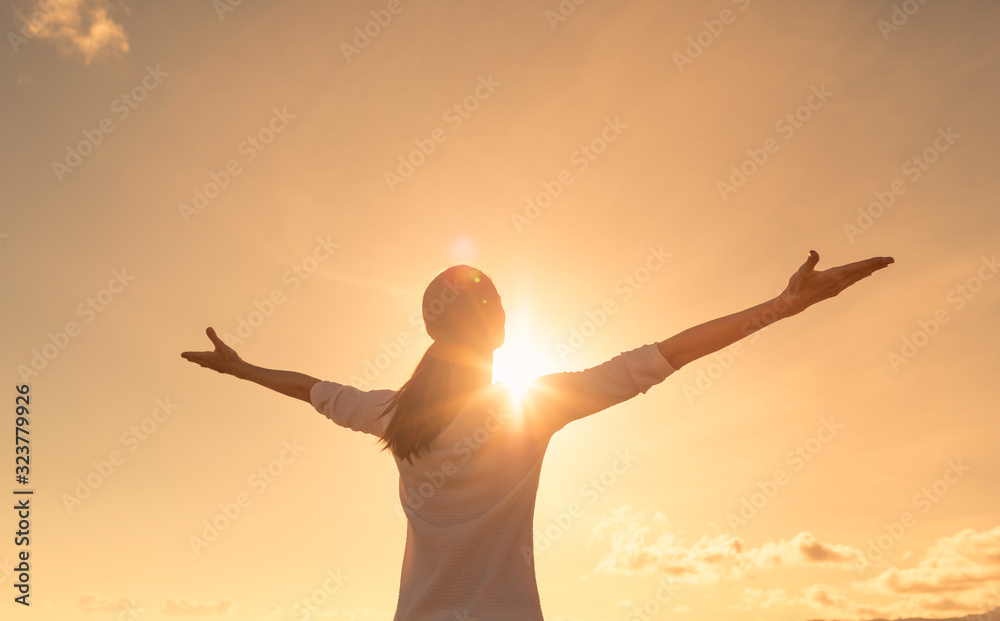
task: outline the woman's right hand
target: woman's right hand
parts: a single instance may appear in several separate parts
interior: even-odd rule
[[[181,352],[182,357],[203,367],[211,369],[220,373],[232,375],[238,377],[237,372],[246,364],[235,351],[219,338],[213,328],[209,327],[206,332],[215,347],[214,351],[192,352]]]
[[[849,286],[894,262],[893,257],[876,257],[820,271],[813,270],[819,259],[818,253],[812,249],[806,262],[792,275],[785,290],[778,297],[789,309],[785,316],[791,316],[820,301],[837,295]]]

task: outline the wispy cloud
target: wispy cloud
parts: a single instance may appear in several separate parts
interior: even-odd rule
[[[890,594],[920,594],[958,592],[979,589],[986,587],[1000,587],[1000,526],[989,531],[979,532],[972,529],[966,529],[954,535],[938,539],[925,553],[917,566],[907,569],[890,568],[872,579],[860,584],[865,589]]]
[[[66,56],[80,54],[88,65],[102,54],[123,54],[129,50],[129,43],[123,27],[110,16],[108,3],[104,0],[35,0],[28,10],[18,10],[18,20],[27,20],[26,33],[32,38],[50,41]]]
[[[272,605],[264,617],[265,621],[293,621],[308,618],[316,618],[331,621],[391,621],[393,614],[378,613],[373,607],[350,610],[338,609],[328,610],[315,606],[311,608],[297,604],[287,608]]]
[[[73,602],[75,607],[82,612],[118,612],[135,606],[134,602],[131,598],[112,599],[104,597],[92,593],[79,595]]]
[[[182,600],[172,596],[165,601],[163,609],[164,614],[175,616],[188,615],[230,615],[235,604],[232,600],[224,600],[216,602],[196,602],[195,600],[187,599]]]
[[[809,608],[831,618],[860,621],[864,619],[979,614],[1000,607],[1000,530],[1000,526],[988,531],[965,530],[937,540],[919,557],[915,566],[907,568],[890,567],[871,579],[835,585],[815,583],[796,594],[781,589],[746,588],[731,609],[754,610]],[[610,549],[593,570],[592,574],[641,575],[666,574],[678,582],[708,585],[724,580],[738,581],[749,572],[788,568],[853,569],[863,554],[862,550],[846,545],[819,541],[810,532],[802,532],[789,539],[747,547],[744,541],[730,534],[706,535],[690,540],[666,528],[667,518],[661,513],[624,506],[603,519],[593,530],[590,543],[600,540],[610,541]],[[898,601],[887,604],[873,604],[863,601],[872,597],[896,597]]]
[[[742,539],[729,534],[705,535],[691,542],[679,534],[667,530],[665,516],[660,512],[638,511],[626,506],[618,509],[609,517],[603,519],[593,530],[590,543],[607,538],[612,546],[610,552],[594,569],[594,574],[667,574],[693,583],[715,583],[721,578],[737,579],[748,570],[809,566],[850,568],[861,556],[861,551],[850,546],[820,542],[810,532],[801,532],[788,541],[766,542],[755,548],[748,548]]]
[[[857,591],[905,597],[906,605],[900,607],[899,612],[907,614],[921,614],[942,613],[953,614],[980,613],[1000,606],[1000,526],[987,531],[963,530],[951,536],[940,538],[924,552],[916,566],[903,569],[891,567],[871,579],[853,584]]]

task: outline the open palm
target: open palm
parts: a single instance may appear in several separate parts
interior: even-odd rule
[[[878,270],[886,267],[894,262],[893,257],[876,257],[820,271],[814,269],[819,260],[819,254],[812,249],[806,261],[790,278],[786,288],[779,297],[790,307],[790,314],[795,314],[820,301],[835,296],[848,287]]]
[[[224,374],[236,375],[236,369],[244,362],[236,352],[219,338],[213,328],[209,327],[206,332],[215,347],[215,351],[193,352],[181,352],[182,357],[203,367],[211,369]]]

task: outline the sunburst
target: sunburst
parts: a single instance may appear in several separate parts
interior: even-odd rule
[[[531,385],[533,380],[551,370],[551,356],[540,347],[537,340],[533,339],[525,316],[512,317],[508,315],[506,334],[503,346],[496,351],[494,356],[493,379],[498,382],[503,382],[511,388],[511,395],[519,402]]]

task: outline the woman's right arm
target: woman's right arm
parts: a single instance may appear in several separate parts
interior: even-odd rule
[[[250,364],[241,359],[238,354],[218,337],[213,328],[209,327],[206,332],[215,347],[213,352],[182,352],[182,357],[201,366],[225,374],[253,382],[285,395],[311,403],[310,392],[314,385],[321,380],[298,372],[268,369]]]
[[[570,422],[600,411],[642,393],[688,363],[727,346],[780,319],[796,315],[817,302],[837,295],[849,286],[894,262],[893,257],[877,257],[817,272],[814,268],[820,258],[817,252],[811,250],[806,262],[792,275],[785,290],[776,298],[739,312],[703,323],[662,341],[622,353],[606,362],[582,371],[555,373],[541,377],[534,381],[525,397],[528,406],[534,406],[533,417],[548,431],[553,433]]]
[[[658,343],[659,352],[675,369],[679,369],[690,362],[728,346],[777,321],[797,314],[816,303],[835,296],[851,285],[894,262],[893,257],[876,257],[821,271],[814,269],[819,260],[819,254],[811,250],[806,261],[792,276],[786,288],[779,296],[750,308],[693,327]]]

